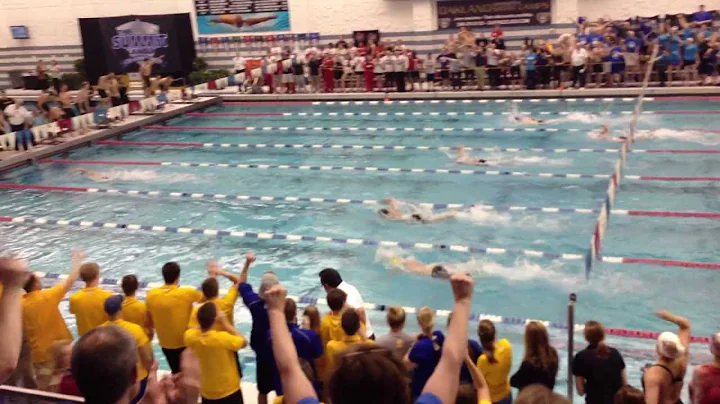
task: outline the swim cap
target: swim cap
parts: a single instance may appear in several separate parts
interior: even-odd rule
[[[411,215],[412,218],[418,221],[423,221],[423,219],[421,215],[417,214],[415,214]]]
[[[675,359],[681,356],[685,353],[685,348],[682,344],[677,334],[670,332],[664,332],[659,335],[657,341],[656,346],[658,354],[664,357],[671,359]]]
[[[449,272],[442,266],[441,265],[437,265],[432,268],[431,275],[432,278],[448,279],[450,276]]]

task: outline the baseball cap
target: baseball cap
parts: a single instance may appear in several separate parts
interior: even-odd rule
[[[685,348],[682,344],[677,334],[670,332],[663,332],[658,337],[656,346],[659,354],[664,357],[668,358],[673,359],[677,358],[681,356],[685,353]]]
[[[111,296],[106,299],[104,305],[104,309],[107,314],[112,316],[116,314],[120,311],[122,307],[123,297],[122,295],[118,294]]]
[[[279,280],[275,274],[271,272],[266,272],[261,276],[261,280],[259,290],[259,294],[261,298],[264,298],[264,294],[272,287],[279,284]]]

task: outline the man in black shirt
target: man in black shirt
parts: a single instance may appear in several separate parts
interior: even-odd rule
[[[477,82],[478,90],[484,90],[486,71],[487,60],[486,51],[484,46],[475,49],[475,75]]]
[[[320,71],[321,59],[317,55],[313,55],[309,61],[308,65],[310,73],[310,83],[312,92],[317,93],[321,91]]]

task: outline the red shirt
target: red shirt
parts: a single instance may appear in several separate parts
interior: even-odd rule
[[[375,64],[371,61],[366,61],[363,65],[364,71],[366,74],[370,74],[374,72]]]
[[[357,51],[359,54],[364,56],[367,52],[367,48],[363,46],[361,46],[357,48]]]
[[[504,35],[504,31],[500,28],[499,28],[492,30],[491,36],[492,38],[496,38]]]
[[[82,398],[82,393],[80,392],[72,375],[68,374],[63,376],[60,382],[59,389],[59,393],[61,394],[75,396],[81,396]]]
[[[334,62],[332,58],[328,57],[323,60],[322,65],[323,68],[332,70],[334,66]]]

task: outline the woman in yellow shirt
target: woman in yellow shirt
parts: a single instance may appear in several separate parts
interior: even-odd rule
[[[496,342],[496,330],[494,324],[488,320],[481,320],[478,329],[478,333],[481,344],[483,348],[483,354],[477,359],[477,366],[487,382],[490,392],[490,397],[493,404],[508,404],[512,402],[511,387],[509,381],[509,374],[512,362],[512,348],[510,343],[506,338]]]

